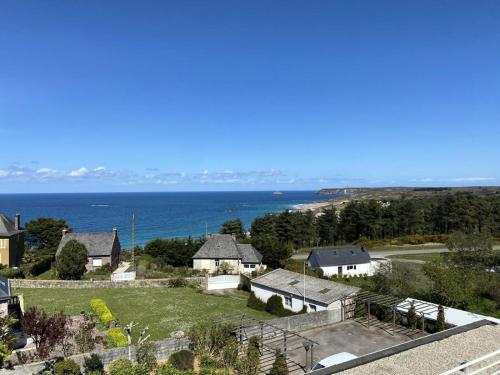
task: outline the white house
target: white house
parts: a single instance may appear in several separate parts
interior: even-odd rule
[[[336,249],[324,249],[311,251],[307,259],[308,263],[311,268],[321,268],[324,276],[331,277],[329,276],[338,275],[339,277],[348,276],[373,275],[378,265],[379,264],[372,264],[368,251],[363,248],[352,248]]]
[[[278,295],[282,297],[284,307],[289,310],[296,312],[302,311],[305,305],[308,312],[339,309],[342,308],[342,302],[354,295],[360,289],[348,285],[337,283],[327,280],[309,276],[282,269],[278,269],[271,272],[251,280],[251,289],[255,296],[264,302],[274,295]]]
[[[205,270],[211,273],[222,271],[229,273],[252,273],[254,270],[258,272],[266,269],[266,266],[262,264],[262,255],[250,244],[239,244],[234,236],[226,234],[214,234],[208,236],[207,240],[193,257],[193,269]]]

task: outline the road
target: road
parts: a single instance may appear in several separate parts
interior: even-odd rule
[[[389,256],[397,255],[418,254],[440,253],[445,252],[449,252],[448,248],[433,248],[431,249],[426,249],[404,250],[393,250],[369,251],[371,258],[385,258]],[[303,260],[307,259],[308,254],[296,254],[292,256],[292,259]],[[406,259],[398,259],[399,261],[403,261],[415,263],[426,263],[420,260]],[[500,250],[500,245],[493,246],[493,250]]]

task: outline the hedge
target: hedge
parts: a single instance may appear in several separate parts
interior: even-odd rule
[[[108,327],[112,321],[116,320],[115,318],[106,304],[102,299],[93,299],[90,301],[90,305],[92,309],[97,315],[103,324]]]
[[[109,340],[113,347],[124,347],[128,345],[128,341],[127,338],[123,332],[121,328],[111,328],[107,330]]]
[[[247,307],[257,310],[261,311],[265,311],[266,309],[266,304],[257,297],[256,297],[254,292],[252,291],[249,296],[247,302]]]

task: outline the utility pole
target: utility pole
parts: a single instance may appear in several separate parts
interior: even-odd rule
[[[304,260],[304,267],[303,284],[303,308],[306,307],[306,293],[305,295],[306,288],[305,283],[306,285],[306,263]]]
[[[135,271],[136,271],[135,262],[135,215],[136,214],[132,213],[132,217],[131,236],[132,251],[131,255],[132,265],[132,270]]]

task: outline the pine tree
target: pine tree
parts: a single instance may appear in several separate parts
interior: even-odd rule
[[[437,332],[442,331],[445,329],[445,323],[446,325],[445,318],[444,307],[441,305],[438,306],[438,311],[436,325],[436,330]]]

